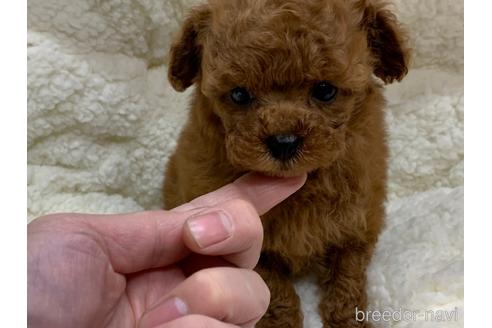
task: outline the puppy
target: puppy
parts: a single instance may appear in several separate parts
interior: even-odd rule
[[[303,327],[299,300],[292,281],[310,272],[316,275],[321,296],[318,310],[326,328],[369,327],[369,323],[356,321],[355,309],[363,310],[366,305],[365,272],[383,223],[387,163],[387,147],[385,139],[383,84],[401,80],[407,72],[409,54],[405,35],[393,14],[379,0],[211,0],[192,10],[171,50],[168,77],[173,87],[180,92],[195,84],[189,119],[180,136],[177,148],[167,167],[164,190],[165,207],[169,209],[223,186],[250,170],[272,176],[285,177],[308,173],[308,179],[302,189],[262,217],[265,235],[261,258],[257,268],[271,290],[271,303],[268,311],[257,327]]]

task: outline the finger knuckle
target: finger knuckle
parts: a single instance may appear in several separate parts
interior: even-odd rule
[[[182,318],[175,321],[176,323],[176,327],[183,327],[204,328],[213,328],[217,327],[217,322],[213,319],[203,315],[192,314]]]
[[[253,236],[260,234],[262,234],[263,230],[262,224],[258,214],[256,210],[252,204],[245,200],[241,199],[233,199],[228,205],[233,208],[235,213],[240,213],[241,217],[241,222],[244,222],[248,224],[244,224],[245,232]]]
[[[237,198],[230,201],[230,205],[247,214],[250,215],[258,216],[256,210],[253,205],[249,202],[245,200],[240,198]]]
[[[269,306],[271,296],[269,288],[259,274],[253,271],[248,272],[252,275],[252,280],[256,281],[257,288],[255,288],[255,293],[257,302],[256,305],[256,316],[259,317],[263,316],[266,312]]]
[[[210,269],[207,269],[196,272],[193,276],[194,284],[199,291],[204,294],[203,301],[207,303],[210,308],[218,310],[222,309],[222,305],[226,303],[228,298],[226,290],[224,287],[222,282],[224,279],[223,275],[216,270]]]

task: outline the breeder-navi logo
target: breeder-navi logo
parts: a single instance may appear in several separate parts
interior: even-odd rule
[[[358,322],[367,321],[379,322],[382,321],[386,322],[393,321],[417,321],[424,320],[422,321],[441,322],[458,321],[460,317],[460,313],[457,307],[452,311],[442,310],[429,310],[425,311],[415,310],[412,311],[399,308],[398,310],[374,311],[365,311],[359,310],[356,306],[355,313],[355,317]]]

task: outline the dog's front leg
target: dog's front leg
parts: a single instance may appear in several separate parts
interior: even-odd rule
[[[321,298],[319,308],[324,328],[368,328],[373,326],[371,324],[356,317],[356,310],[365,311],[367,302],[366,292],[365,288],[366,284],[366,269],[370,259],[373,247],[369,245],[352,245],[342,248],[330,248],[327,253],[323,265],[319,267],[318,274],[318,282],[320,286],[321,294]]]
[[[256,328],[302,328],[303,317],[300,308],[300,299],[296,293],[292,282],[284,275],[269,268],[258,266],[255,270],[259,273],[266,283],[270,290],[271,294],[271,300],[267,312],[256,326]]]

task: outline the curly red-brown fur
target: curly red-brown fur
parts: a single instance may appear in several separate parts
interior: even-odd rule
[[[195,83],[196,87],[189,119],[179,139],[178,146],[167,167],[164,190],[165,208],[172,208],[230,182],[248,171],[256,171],[275,176],[290,176],[308,172],[308,180],[302,189],[262,217],[265,233],[262,256],[257,269],[266,281],[272,292],[271,308],[257,327],[302,327],[302,319],[298,298],[292,285],[293,280],[310,272],[317,274],[321,292],[320,313],[325,327],[365,327],[370,324],[355,321],[355,308],[362,309],[366,306],[365,272],[383,224],[387,158],[381,80],[386,83],[402,79],[407,72],[409,51],[405,44],[406,38],[395,18],[384,3],[374,0],[212,0],[193,9],[171,50],[169,78],[173,86],[180,91]],[[268,136],[290,133],[303,137],[302,149],[292,161],[282,162],[271,157],[264,141]],[[312,84],[327,80],[338,88],[336,100],[329,103],[321,103],[311,99]],[[229,97],[230,91],[237,87],[246,88],[256,99],[247,107],[234,104]]]

